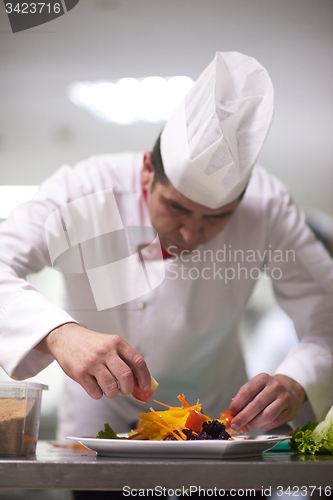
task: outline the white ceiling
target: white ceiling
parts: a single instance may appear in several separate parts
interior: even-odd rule
[[[12,34],[3,1],[0,4],[0,184],[38,184],[63,163],[73,163],[92,154],[150,149],[162,124],[111,125],[99,122],[83,110],[77,108],[66,98],[66,86],[73,80],[115,79],[129,77],[188,75],[195,79],[213,58],[215,51],[237,50],[257,58],[268,70],[275,86],[276,103],[275,118],[269,139],[260,156],[261,163],[289,185],[298,203],[324,209],[333,215],[333,156],[332,125],[333,103],[333,0],[80,0],[79,4],[67,14],[47,24],[23,32]]]

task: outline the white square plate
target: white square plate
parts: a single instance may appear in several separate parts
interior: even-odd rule
[[[150,441],[127,439],[104,439],[85,437],[67,437],[67,438],[78,442],[89,449],[95,451],[99,455],[104,456],[128,458],[192,458],[196,459],[201,458],[243,458],[257,456],[273,447],[278,443],[283,440],[289,439],[289,436],[266,435],[259,436],[243,436],[237,437],[233,440],[171,441]]]

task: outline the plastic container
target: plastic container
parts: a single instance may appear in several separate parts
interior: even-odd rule
[[[48,389],[48,386],[36,383],[28,382],[20,382],[11,381],[7,382],[0,382],[0,456],[26,456],[35,453],[40,422],[42,391]]]

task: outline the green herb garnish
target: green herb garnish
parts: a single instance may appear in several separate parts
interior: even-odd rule
[[[125,437],[119,437],[116,432],[112,429],[108,423],[104,424],[104,430],[99,431],[99,432],[96,437],[96,438],[105,439],[128,439]]]

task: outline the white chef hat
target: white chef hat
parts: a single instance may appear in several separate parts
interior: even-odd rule
[[[265,68],[255,59],[237,52],[218,52],[211,63],[200,76],[193,87],[167,122],[161,135],[161,154],[166,175],[178,191],[188,198],[202,205],[215,209],[227,204],[236,199],[243,191],[250,177],[252,169],[268,134],[273,115],[273,107],[274,94],[272,82]]]

